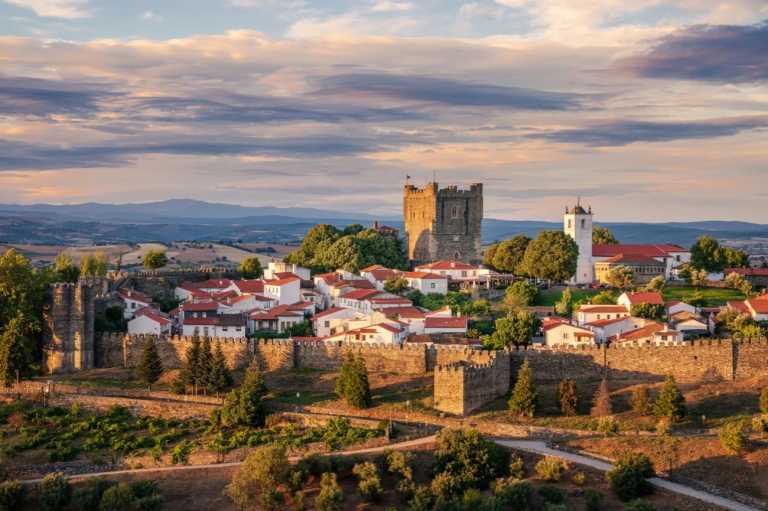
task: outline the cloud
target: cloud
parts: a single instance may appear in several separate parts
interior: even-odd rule
[[[402,2],[390,0],[377,0],[371,8],[371,12],[398,12],[409,11],[414,8],[413,4],[409,2]]]
[[[378,73],[343,74],[327,77],[321,80],[321,87],[314,93],[320,95],[366,95],[460,107],[492,107],[531,110],[568,110],[580,107],[586,96],[578,94],[553,92],[524,88],[493,85],[419,75],[399,75]]]
[[[698,80],[735,83],[740,82],[758,82],[768,80],[768,21],[759,24],[746,26],[732,25],[708,25],[696,26],[680,30],[662,39],[646,53],[620,61],[619,67],[629,70],[638,75],[653,78]]]
[[[163,21],[163,17],[160,15],[151,10],[147,10],[142,13],[141,18],[142,20],[146,21],[155,22],[159,22]]]
[[[703,139],[732,136],[744,131],[764,128],[768,127],[768,116],[752,116],[754,117],[719,119],[682,122],[657,122],[621,120],[592,123],[583,128],[568,129],[528,135],[529,138],[543,139],[554,142],[582,144],[589,146],[622,146],[638,142],[664,142],[685,139]]]
[[[8,77],[0,75],[0,113],[7,114],[43,117],[55,114],[90,115],[94,113],[99,109],[98,102],[105,97],[114,96],[114,93],[96,90],[90,85],[73,82],[67,82],[21,77]]]
[[[87,8],[88,4],[88,0],[3,0],[7,3],[31,10],[41,17],[52,17],[68,19],[84,18],[92,15]]]

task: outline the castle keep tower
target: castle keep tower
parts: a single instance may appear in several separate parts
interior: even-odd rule
[[[564,222],[564,233],[571,237],[577,244],[579,250],[576,273],[572,281],[577,284],[588,284],[594,281],[594,267],[592,259],[592,233],[593,229],[592,220],[592,212],[591,207],[586,211],[580,204],[579,199],[576,206],[572,208],[565,207]]]
[[[474,183],[466,190],[453,185],[439,190],[438,183],[432,182],[422,188],[406,183],[404,188],[403,215],[407,240],[408,258],[417,264],[438,260],[453,260],[478,264],[481,260],[481,229],[483,210],[482,183]]]
[[[43,353],[44,365],[49,373],[69,372],[94,367],[94,331],[95,303],[101,287],[98,283],[82,280],[77,283],[54,283],[50,288],[44,315],[44,338]]]

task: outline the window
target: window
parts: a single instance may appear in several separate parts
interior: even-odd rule
[[[229,331],[228,330],[228,327],[223,327],[222,331],[223,330],[225,332]]]
[[[199,336],[199,327],[195,327],[194,330],[194,336]]]
[[[433,289],[437,288],[436,287],[436,284],[434,283],[430,283],[430,287]]]
[[[451,217],[455,219],[459,217],[459,210],[458,206],[453,205],[451,211]]]
[[[581,228],[584,229],[585,227],[585,219],[581,219]]]
[[[601,315],[599,314],[597,314],[597,320],[600,320],[601,319]]]
[[[572,224],[571,219],[568,219],[567,223],[567,227],[569,230],[572,226]]]
[[[467,277],[467,273],[466,271],[462,271],[461,274],[462,277]]]
[[[330,327],[330,321],[326,320],[324,324],[324,326],[327,327],[325,328]]]

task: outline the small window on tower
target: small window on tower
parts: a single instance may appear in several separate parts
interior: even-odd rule
[[[569,229],[573,226],[572,225],[571,219],[568,219],[567,224],[568,229]]]
[[[581,219],[581,228],[584,229],[585,227],[585,219]]]
[[[452,206],[451,215],[452,218],[458,218],[459,216],[459,208],[456,206]]]

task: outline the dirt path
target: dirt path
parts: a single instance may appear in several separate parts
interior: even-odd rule
[[[493,439],[497,444],[507,447],[537,454],[557,457],[573,463],[593,468],[604,472],[610,470],[611,464],[607,462],[585,456],[548,447],[545,442],[533,440],[517,440]],[[731,511],[759,511],[758,508],[752,507],[730,499],[725,498],[687,486],[655,477],[648,480],[654,486],[674,493],[712,504]]]

